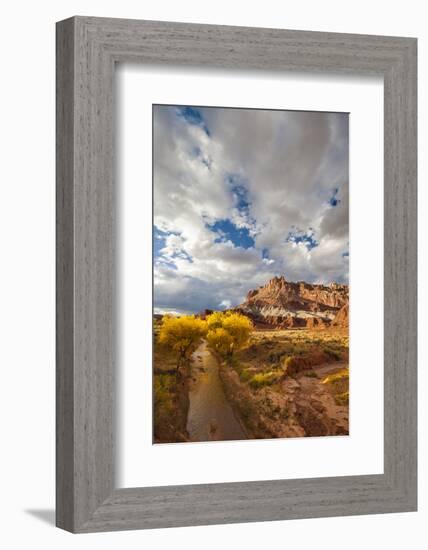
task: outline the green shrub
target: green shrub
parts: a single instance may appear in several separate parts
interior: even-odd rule
[[[278,377],[277,373],[271,371],[266,373],[259,373],[254,375],[249,382],[250,386],[254,389],[258,389],[267,385],[271,385],[273,383],[277,381]]]
[[[240,373],[239,375],[240,379],[242,382],[246,382],[250,380],[254,373],[254,370],[252,369],[243,369]]]

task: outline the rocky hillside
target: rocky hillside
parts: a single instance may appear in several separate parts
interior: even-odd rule
[[[264,286],[249,291],[245,301],[235,309],[251,317],[255,324],[261,326],[271,325],[283,328],[296,328],[300,327],[317,328],[323,328],[332,324],[343,327],[348,324],[348,304],[349,300],[348,285],[342,285],[333,283],[329,285],[311,284],[303,282],[292,282],[286,281],[284,276],[271,278]]]
[[[333,326],[342,327],[348,327],[349,325],[349,304],[345,304],[338,312],[332,323]]]

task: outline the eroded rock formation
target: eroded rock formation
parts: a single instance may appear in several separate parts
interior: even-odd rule
[[[348,285],[333,283],[329,285],[313,284],[302,282],[289,282],[282,276],[277,276],[268,281],[264,286],[249,291],[245,301],[235,309],[251,317],[256,325],[274,326],[280,328],[293,328],[305,326],[309,328],[325,328],[338,319],[336,326],[344,326],[348,316]],[[338,314],[343,311],[338,318]]]
[[[349,305],[345,304],[338,312],[332,323],[333,326],[341,327],[344,328],[349,326]]]

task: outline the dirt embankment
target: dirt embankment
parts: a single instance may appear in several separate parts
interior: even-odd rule
[[[181,367],[179,372],[176,367],[176,356],[161,345],[157,343],[154,356],[153,381],[153,416],[154,420],[153,437],[155,443],[168,443],[189,441],[189,435],[186,428],[189,405],[189,379],[190,363]]]
[[[244,425],[250,438],[272,438],[335,435],[347,435],[349,431],[349,380],[347,343],[340,334],[330,333],[321,341],[318,335],[292,335],[288,334],[272,336],[265,333],[257,338],[250,347],[228,362],[223,361],[220,366],[220,374],[228,399],[234,408],[236,414]]]
[[[226,394],[237,415],[244,425],[249,438],[273,438],[334,435],[347,435],[349,431],[348,409],[347,402],[341,402],[335,398],[335,393],[323,382],[324,376],[318,371],[322,368],[326,374],[340,372],[342,365],[330,364],[319,368],[313,368],[315,373],[310,376],[303,374],[296,377],[287,377],[275,386],[261,388],[254,390],[248,384],[241,382],[238,373],[227,365],[223,363],[220,368],[220,375],[224,385]]]

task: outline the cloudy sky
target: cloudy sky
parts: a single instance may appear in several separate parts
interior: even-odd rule
[[[200,311],[205,308],[220,309],[241,303],[249,289],[259,286],[275,275],[284,275],[287,280],[323,283],[348,282],[349,238],[348,233],[348,114],[215,108],[182,106],[153,106],[154,142],[154,310]]]

